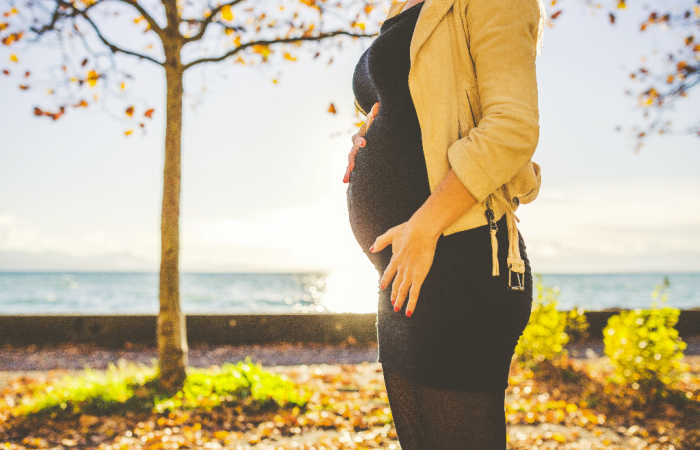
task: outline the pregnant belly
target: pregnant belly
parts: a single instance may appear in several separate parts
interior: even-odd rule
[[[356,239],[364,251],[368,254],[368,247],[373,243],[377,236],[383,233],[389,228],[405,221],[418,209],[429,195],[429,190],[424,160],[420,143],[388,138],[385,134],[378,134],[379,127],[373,128],[377,123],[377,117],[365,136],[367,144],[357,152],[355,166],[350,175],[349,185],[346,191],[350,224]],[[390,251],[390,246],[384,250]]]

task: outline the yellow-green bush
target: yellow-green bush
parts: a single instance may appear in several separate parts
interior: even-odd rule
[[[688,365],[682,362],[683,354],[686,344],[679,336],[675,327],[680,313],[679,309],[666,306],[658,307],[657,301],[653,300],[651,309],[636,309],[625,311],[610,317],[603,331],[605,353],[610,359],[615,369],[611,378],[615,382],[628,384],[637,389],[648,390],[661,386],[671,385],[677,381],[680,375],[688,369]],[[662,291],[661,303],[667,302],[667,293],[663,291],[670,285],[666,277],[663,284],[655,288],[651,296],[656,299]]]
[[[161,413],[176,409],[209,409],[222,405],[239,405],[253,411],[291,407],[305,407],[312,393],[304,387],[297,385],[285,376],[270,372],[247,357],[242,361],[204,368],[188,367],[184,387],[173,395],[160,392],[157,381],[157,368],[154,363],[149,366],[120,360],[118,366],[111,362],[106,372],[87,368],[81,374],[69,375],[36,388],[32,394],[26,396],[11,411],[13,415],[89,413],[93,414],[114,413],[129,410],[146,410]]]
[[[570,339],[566,331],[568,322],[567,312],[560,312],[557,310],[559,287],[545,287],[541,280],[541,274],[535,274],[534,279],[535,295],[533,295],[533,302],[532,309],[528,324],[520,337],[515,349],[516,356],[525,366],[532,366],[547,360],[552,360],[567,352],[565,346]]]
[[[582,308],[578,307],[568,311],[566,320],[567,322],[565,331],[569,336],[571,341],[585,340],[588,336],[588,332],[589,324],[586,318],[586,316]]]

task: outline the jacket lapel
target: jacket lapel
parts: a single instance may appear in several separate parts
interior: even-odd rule
[[[412,66],[415,62],[415,59],[418,52],[444,15],[445,15],[453,4],[455,0],[423,0],[424,4],[421,8],[419,16],[416,23],[410,45],[410,60]]]

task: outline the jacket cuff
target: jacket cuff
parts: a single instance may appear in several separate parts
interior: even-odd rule
[[[476,200],[479,203],[483,202],[489,194],[496,190],[498,187],[488,174],[475,159],[471,158],[469,153],[465,147],[464,139],[459,139],[450,145],[447,151],[447,155],[449,163],[454,173]]]

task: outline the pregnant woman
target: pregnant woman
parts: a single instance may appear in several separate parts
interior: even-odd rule
[[[393,4],[375,40],[359,58],[351,81],[358,109],[369,112],[364,125],[354,138],[345,178],[350,224],[355,238],[380,275],[377,320],[378,355],[399,440],[403,449],[506,449],[504,393],[515,345],[528,321],[532,304],[532,274],[523,239],[509,216],[514,209],[486,200],[491,188],[505,183],[529,160],[537,141],[537,117],[533,54],[542,24],[539,0],[410,0]],[[460,132],[470,127],[451,114],[428,114],[428,105],[456,104],[460,93],[457,73],[466,66],[458,59],[457,40],[450,40],[461,22],[441,26],[437,21],[455,20],[455,14],[463,14],[470,27],[471,53],[475,60],[474,75],[481,106],[471,105],[469,116],[481,111],[482,117],[461,140],[442,156],[446,168],[431,187],[429,168],[437,173],[437,157],[423,148],[426,141],[437,149],[438,135],[449,134],[447,123],[456,122]],[[423,79],[411,86],[412,39],[420,39],[423,62]],[[461,162],[461,151],[478,163],[474,167]],[[417,113],[412,92],[420,95],[421,114]],[[430,39],[443,41],[428,46],[424,41],[432,29]],[[434,55],[440,52],[448,56],[438,62]],[[475,159],[479,153],[491,155],[482,160]],[[520,285],[508,278],[520,275]],[[530,109],[515,109],[522,104],[528,104]],[[511,84],[521,76],[522,83]]]

